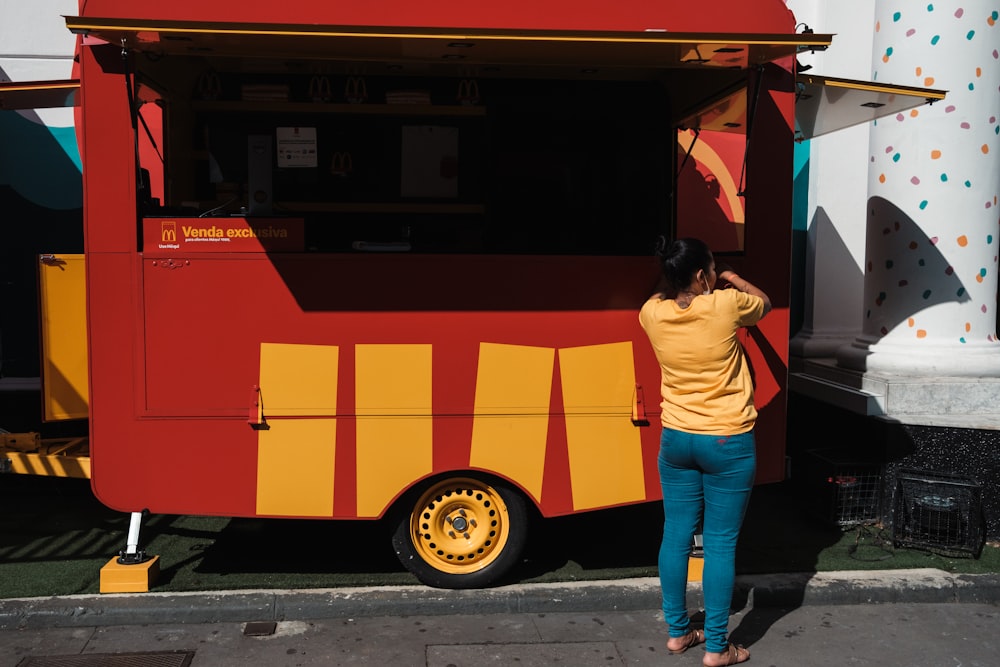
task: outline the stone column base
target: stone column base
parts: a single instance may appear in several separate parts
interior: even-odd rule
[[[863,372],[840,366],[833,358],[801,360],[790,372],[789,389],[823,402],[857,413],[903,424],[984,429],[1000,429],[1000,376],[979,378],[932,375],[910,375],[869,371]]]
[[[944,376],[948,377],[1000,379],[1000,343],[995,342],[960,345],[952,343],[938,343],[930,342],[911,345],[885,341],[867,336],[860,336],[850,344],[837,350],[836,357],[838,365],[847,369],[868,373],[930,377]]]

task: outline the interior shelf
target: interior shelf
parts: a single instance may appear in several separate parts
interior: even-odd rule
[[[274,207],[276,211],[295,213],[326,212],[359,213],[412,213],[435,214],[485,214],[485,206],[481,204],[423,203],[410,203],[328,202],[299,202],[275,202]]]
[[[481,106],[413,104],[366,104],[266,101],[204,100],[192,101],[192,108],[197,111],[254,112],[281,112],[322,113],[364,115],[415,116],[486,116],[486,108]]]

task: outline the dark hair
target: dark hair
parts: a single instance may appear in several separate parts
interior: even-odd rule
[[[668,296],[688,287],[694,279],[696,273],[700,270],[708,272],[713,258],[709,247],[702,240],[695,238],[681,238],[676,240],[661,253],[661,267],[667,286]]]

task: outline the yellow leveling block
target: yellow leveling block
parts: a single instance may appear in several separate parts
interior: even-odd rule
[[[120,564],[117,557],[113,558],[100,570],[100,593],[124,593],[147,592],[159,574],[159,556],[153,556],[148,560],[135,564]]]
[[[703,573],[704,559],[691,557],[689,560],[687,581],[691,582],[701,582]]]

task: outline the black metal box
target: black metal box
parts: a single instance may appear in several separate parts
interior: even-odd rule
[[[893,512],[893,540],[895,545],[922,549],[948,556],[979,556],[985,539],[981,486],[973,479],[929,471],[901,470],[897,476]]]
[[[812,513],[827,522],[844,527],[878,522],[880,515],[880,504],[882,484],[881,463],[874,461],[855,449],[829,448],[805,451],[799,468],[793,471],[792,480],[798,479],[798,487],[806,504]]]

